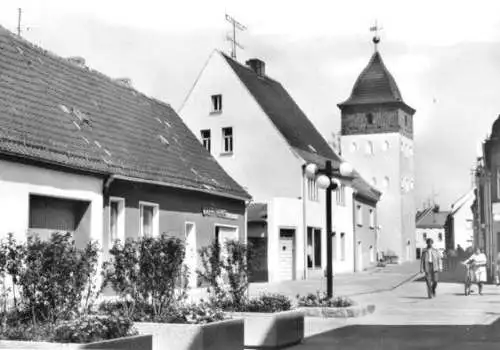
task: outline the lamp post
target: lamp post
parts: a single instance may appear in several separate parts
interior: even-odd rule
[[[324,169],[319,169],[317,165],[313,163],[308,164],[306,167],[306,175],[310,178],[316,178],[316,180],[318,187],[326,190],[326,227],[327,249],[327,298],[333,298],[333,260],[332,239],[334,232],[332,232],[332,191],[335,191],[340,185],[340,181],[333,177],[333,169],[331,161],[326,161]],[[346,162],[342,162],[337,170],[339,171],[341,176],[346,177],[350,177],[353,171],[352,166]]]

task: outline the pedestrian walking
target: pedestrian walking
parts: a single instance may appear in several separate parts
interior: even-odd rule
[[[432,298],[436,296],[436,291],[438,283],[438,276],[440,271],[442,271],[442,262],[441,255],[437,249],[433,248],[433,240],[430,238],[426,240],[427,247],[423,250],[421,258],[421,265],[420,272],[425,274],[426,285],[427,287],[428,298]]]
[[[450,271],[456,271],[457,261],[458,256],[457,255],[457,251],[453,249],[449,249],[448,252],[447,256],[448,258],[450,269]]]
[[[462,261],[465,257],[465,252],[464,250],[460,245],[459,243],[457,246],[457,256],[460,261]]]
[[[462,263],[467,264],[472,268],[472,274],[473,278],[472,283],[476,283],[478,285],[478,289],[479,295],[482,295],[482,291],[483,285],[487,280],[487,273],[486,269],[487,259],[486,255],[485,255],[480,248],[476,248],[475,252],[467,260]]]

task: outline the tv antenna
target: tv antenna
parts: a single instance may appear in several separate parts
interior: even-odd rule
[[[378,43],[379,45],[381,38],[380,40],[379,30],[380,32],[383,28],[378,25],[378,21],[376,19],[374,25],[370,27],[370,31],[375,33],[372,39],[372,40],[374,44],[374,48],[377,53],[378,50]]]
[[[226,21],[228,21],[232,26],[232,34],[227,34],[226,38],[230,43],[231,41],[231,57],[236,60],[236,52],[237,48],[244,49],[244,47],[238,43],[236,36],[236,30],[243,31],[247,29],[244,25],[240,23],[235,19],[227,14],[225,16]]]

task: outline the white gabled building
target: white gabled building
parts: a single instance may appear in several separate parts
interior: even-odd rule
[[[281,84],[268,76],[265,71],[265,63],[257,59],[247,60],[247,67],[218,51],[214,50],[179,111],[184,121],[227,172],[255,198],[248,211],[248,240],[263,250],[262,271],[258,278],[271,281],[312,278],[322,276],[326,268],[325,191],[319,190],[314,180],[307,179],[304,172],[305,165],[312,162],[323,168],[326,160],[331,160],[337,168],[341,161]],[[380,194],[370,186],[357,174],[353,182],[344,182],[337,192],[332,195],[334,201],[332,209],[335,235],[333,239],[334,251],[334,272],[341,273],[354,271],[355,251],[374,249],[375,231],[371,244],[358,242],[354,248],[353,227],[354,223],[353,194],[363,197],[374,209]],[[364,269],[376,262],[365,259]]]

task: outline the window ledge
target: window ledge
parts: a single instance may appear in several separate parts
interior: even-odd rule
[[[226,157],[234,155],[233,154],[233,152],[222,152],[218,155],[221,156]]]
[[[358,222],[357,226],[359,227],[363,227],[363,224],[359,224]]]
[[[220,111],[212,111],[208,114],[212,116],[213,115],[218,115],[222,114],[222,110],[218,110]]]

